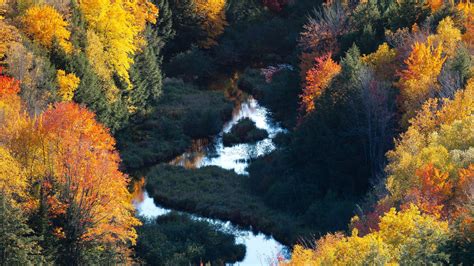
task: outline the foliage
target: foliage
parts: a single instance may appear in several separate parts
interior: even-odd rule
[[[197,264],[201,262],[208,262],[216,264],[232,263],[243,260],[245,253],[245,246],[241,244],[236,244],[234,236],[229,232],[225,232],[223,228],[217,224],[212,224],[205,221],[201,221],[183,214],[173,213],[166,214],[168,215],[158,217],[156,220],[145,222],[144,225],[138,228],[139,236],[136,249],[138,256],[150,264],[161,265],[171,265],[192,263]]]
[[[73,99],[74,95],[74,91],[78,88],[80,81],[81,80],[72,73],[66,74],[65,70],[58,70],[57,73],[57,79],[59,87],[58,95],[59,94],[63,101],[70,101]]]
[[[157,11],[156,7],[147,0],[125,1],[117,1],[81,0],[79,4],[80,9],[89,25],[88,39],[92,38],[89,49],[97,49],[94,53],[88,52],[89,60],[93,61],[94,59],[103,60],[104,67],[104,71],[110,71],[114,72],[128,83],[130,82],[128,71],[133,62],[133,56],[138,49],[143,45],[143,39],[140,39],[140,34],[145,28],[146,22],[156,22],[156,17]],[[113,17],[113,22],[109,19]]]
[[[224,146],[231,146],[235,144],[256,142],[264,139],[268,137],[266,130],[257,128],[255,122],[247,118],[245,118],[238,121],[231,129],[229,133],[224,133],[223,140]]]
[[[341,68],[337,63],[332,60],[330,53],[321,57],[315,58],[316,63],[314,67],[307,71],[305,83],[306,83],[305,88],[300,96],[301,101],[300,108],[307,113],[309,113],[315,109],[314,103],[315,99],[321,95],[325,89],[329,86],[332,79],[340,72]]]
[[[26,33],[34,38],[39,43],[49,48],[51,48],[55,40],[59,42],[60,47],[67,53],[72,52],[73,47],[69,40],[71,33],[67,28],[68,24],[63,18],[52,6],[46,5],[41,5],[39,6],[33,6],[27,10],[23,19],[24,29]]]
[[[400,89],[400,102],[402,110],[405,112],[408,118],[413,116],[415,111],[422,105],[425,100],[436,95],[437,90],[439,90],[439,85],[437,82],[437,78],[445,61],[446,58],[442,56],[443,46],[434,47],[431,41],[426,42],[428,43],[415,43],[412,51],[409,57],[405,60],[406,68],[400,72],[400,79],[398,86]]]
[[[204,18],[201,25],[202,29],[207,33],[207,38],[200,42],[200,46],[204,48],[209,48],[217,44],[216,39],[222,34],[227,23],[225,15],[226,0],[193,0],[194,4],[195,11],[199,16]]]
[[[11,203],[7,195],[2,192],[0,195],[0,220],[2,221],[0,224],[0,263],[7,265],[27,265],[42,264],[46,262],[41,253],[41,248],[38,244],[38,237],[34,237],[34,232],[28,225],[25,217],[22,211]]]
[[[437,220],[431,216],[423,214],[412,204],[408,209],[398,212],[393,208],[381,218],[378,231],[370,233],[362,237],[358,236],[357,230],[353,231],[351,236],[346,237],[338,233],[328,235],[317,241],[315,250],[309,250],[296,245],[291,262],[283,265],[319,265],[323,264],[340,265],[352,264],[356,265],[375,264],[414,264],[439,263],[449,261],[449,256],[441,250],[449,236],[448,223]]]

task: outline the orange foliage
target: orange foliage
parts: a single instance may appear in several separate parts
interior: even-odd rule
[[[467,1],[460,1],[462,2],[458,4],[458,9],[462,11],[466,17],[466,22],[465,24],[466,30],[463,36],[463,40],[465,41],[467,45],[470,49],[474,49],[474,4],[472,4],[469,0]]]
[[[405,60],[406,68],[400,72],[400,80],[397,86],[400,88],[401,106],[408,116],[409,117],[413,116],[414,112],[422,105],[424,101],[435,94],[439,87],[437,82],[437,78],[446,59],[445,57],[442,57],[442,46],[434,47],[430,41],[426,43],[420,43],[416,42],[409,57]]]
[[[0,67],[0,97],[8,95],[15,95],[19,93],[20,91],[20,82],[11,77],[6,76],[2,74],[3,70],[4,69]]]
[[[301,109],[308,113],[312,112],[315,108],[314,104],[314,100],[319,97],[322,93],[329,85],[332,80],[341,70],[341,66],[332,60],[330,53],[323,56],[315,58],[316,63],[314,67],[307,71],[306,78],[306,85],[303,92],[300,96],[301,104]]]
[[[438,218],[442,217],[447,219],[448,201],[452,193],[453,184],[449,181],[449,173],[442,172],[431,164],[429,164],[422,168],[417,170],[416,174],[420,180],[420,185],[411,189],[406,198],[405,207],[409,207],[412,202],[422,211],[433,215]]]
[[[131,196],[127,189],[128,177],[119,171],[119,156],[114,147],[115,141],[106,128],[96,122],[94,114],[86,109],[73,103],[59,103],[45,112],[42,117],[44,131],[47,135],[48,151],[49,157],[45,160],[51,163],[50,168],[51,175],[55,177],[55,183],[58,187],[53,191],[55,197],[48,200],[56,205],[56,216],[66,212],[73,217],[70,221],[77,230],[73,232],[65,231],[66,237],[72,238],[79,237],[84,240],[91,240],[112,243],[135,243],[136,233],[133,227],[140,223],[133,215],[133,207],[131,203]],[[61,205],[65,210],[57,209]]]

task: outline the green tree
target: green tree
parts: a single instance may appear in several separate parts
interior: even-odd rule
[[[41,248],[38,244],[39,237],[34,236],[33,231],[28,225],[26,218],[20,209],[12,205],[10,201],[6,198],[4,194],[0,192],[0,265],[38,265],[44,263],[45,259],[41,254]]]

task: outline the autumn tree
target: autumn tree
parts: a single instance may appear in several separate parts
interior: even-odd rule
[[[439,84],[437,82],[437,78],[440,72],[446,58],[442,56],[442,46],[434,46],[430,40],[426,43],[415,43],[409,57],[405,60],[406,68],[400,72],[400,80],[397,85],[400,89],[400,104],[402,109],[405,113],[405,117],[408,118],[412,117],[417,109],[429,98],[436,96],[436,93],[439,88]]]
[[[466,18],[465,26],[466,30],[462,37],[464,42],[466,43],[470,50],[472,52],[474,48],[474,4],[469,1],[460,1],[458,5],[457,6],[458,10],[462,11],[464,15]]]
[[[89,29],[96,37],[91,44],[89,44],[90,49],[96,49],[96,53],[89,53],[89,59],[92,61],[99,58],[103,61],[102,67],[107,74],[111,73],[115,73],[130,85],[128,70],[133,62],[133,56],[138,49],[144,44],[144,39],[139,35],[145,28],[146,22],[156,22],[157,8],[147,0],[121,1],[81,0],[79,4],[80,9],[84,15],[85,19],[89,24]],[[111,16],[115,19],[110,20]]]
[[[314,100],[320,96],[323,92],[330,84],[331,80],[341,71],[341,66],[332,60],[330,53],[320,57],[315,58],[315,63],[314,67],[309,70],[306,75],[305,86],[303,92],[300,96],[300,108],[306,112],[304,113],[309,113],[315,109]]]
[[[57,79],[59,87],[59,89],[58,93],[62,100],[65,101],[71,101],[74,95],[74,91],[76,90],[79,85],[80,81],[81,80],[72,73],[66,74],[67,73],[63,70],[58,70],[57,73]]]
[[[357,230],[353,230],[352,235],[347,237],[339,233],[326,235],[317,242],[315,249],[307,249],[297,245],[290,262],[283,265],[344,265],[389,264],[415,264],[448,262],[449,256],[440,249],[448,240],[450,231],[447,222],[439,221],[435,217],[421,213],[416,206],[412,205],[405,210],[398,212],[393,208],[382,216],[378,225],[379,229],[362,237],[358,235]]]
[[[128,178],[118,170],[119,157],[114,147],[115,142],[106,129],[95,121],[94,114],[84,108],[72,103],[59,103],[45,112],[42,116],[42,123],[46,138],[48,158],[44,158],[49,164],[49,175],[54,177],[54,181],[51,185],[52,193],[49,201],[54,203],[52,216],[64,221],[59,226],[58,231],[63,232],[65,255],[72,261],[79,263],[84,262],[83,253],[93,243],[98,243],[105,247],[115,247],[119,249],[135,243],[136,233],[134,227],[140,223],[133,215],[133,208],[130,194],[127,189]]]
[[[307,71],[312,67],[314,58],[329,53],[337,54],[339,51],[339,47],[338,38],[348,31],[348,26],[349,20],[345,8],[336,3],[337,4],[324,5],[321,10],[315,11],[308,21],[303,27],[304,31],[300,34],[299,45],[303,50],[303,52],[300,57],[301,61],[300,68],[302,78],[306,75]]]
[[[204,48],[209,48],[217,44],[217,39],[224,31],[225,27],[227,24],[225,13],[226,0],[193,0],[195,5],[195,12],[200,16],[204,18],[201,25],[202,29],[208,33],[206,39],[200,42],[200,46]]]
[[[37,6],[35,5],[27,10],[22,20],[24,25],[24,29],[26,33],[39,43],[47,48],[51,48],[53,44],[53,41],[57,40],[60,46],[65,52],[70,53],[73,48],[69,40],[71,34],[67,28],[68,24],[58,12],[52,7],[48,5],[41,5]]]
[[[442,20],[440,22],[437,27],[436,34],[428,37],[428,40],[434,44],[443,47],[443,52],[448,56],[452,56],[456,51],[458,44],[461,40],[461,31],[455,27],[452,18],[448,16]]]

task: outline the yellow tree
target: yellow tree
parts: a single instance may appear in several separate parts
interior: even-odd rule
[[[406,68],[400,72],[400,80],[397,84],[400,90],[400,104],[402,109],[405,113],[405,118],[414,116],[415,112],[427,99],[436,95],[436,91],[440,88],[437,82],[437,78],[442,68],[444,62],[446,58],[442,56],[442,46],[438,46],[435,48],[429,39],[427,43],[422,43],[416,42],[409,57],[405,60]]]
[[[447,255],[437,249],[449,239],[449,228],[447,222],[439,221],[434,217],[420,213],[416,206],[411,205],[406,209],[398,212],[393,208],[382,216],[379,223],[379,230],[368,234],[362,237],[358,236],[357,230],[353,230],[352,235],[347,237],[339,233],[329,234],[317,241],[315,249],[306,249],[301,246],[295,246],[291,261],[282,265],[293,265],[297,266],[318,265],[412,265],[441,262],[446,259]]]
[[[57,73],[57,80],[59,87],[59,95],[63,101],[71,101],[74,95],[74,91],[78,88],[80,81],[81,80],[72,73],[66,74],[67,73],[63,70],[58,70]]]
[[[209,48],[217,44],[217,39],[224,31],[225,27],[227,24],[225,13],[226,0],[194,0],[196,10],[194,11],[204,18],[201,26],[207,33],[207,38],[199,44],[204,48]]]
[[[95,56],[101,58],[109,72],[114,72],[130,85],[130,82],[128,70],[133,62],[133,56],[143,43],[143,38],[139,35],[144,29],[147,21],[152,22],[156,22],[157,8],[147,0],[139,0],[129,1],[119,0],[115,1],[109,0],[79,0],[79,6],[86,19],[91,29],[97,37],[94,41],[95,46],[99,42],[98,46],[90,49],[95,49],[95,54],[88,53],[90,61],[93,61]],[[97,47],[102,47],[99,51]],[[89,43],[89,47],[93,44]]]
[[[437,28],[437,33],[428,37],[428,39],[434,44],[439,45],[443,47],[443,51],[449,56],[453,55],[455,53],[457,45],[461,40],[461,31],[455,27],[452,18],[448,16],[442,20],[440,22]]]
[[[40,44],[48,48],[52,46],[54,40],[57,40],[61,48],[63,48],[65,52],[70,53],[73,48],[69,40],[70,36],[70,33],[67,28],[68,24],[58,12],[52,7],[48,5],[36,5],[28,9],[22,19],[25,32]]]

